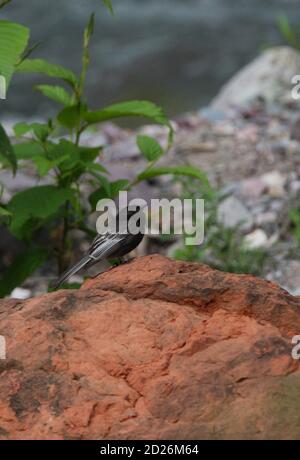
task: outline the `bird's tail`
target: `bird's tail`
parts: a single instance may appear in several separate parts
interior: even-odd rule
[[[51,284],[51,288],[56,289],[65,281],[73,275],[77,273],[77,272],[88,264],[91,260],[91,259],[90,255],[86,255],[77,263],[69,269],[62,274],[59,278],[52,283]]]

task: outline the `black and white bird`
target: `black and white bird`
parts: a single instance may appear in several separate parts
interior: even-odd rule
[[[83,268],[87,268],[104,259],[115,258],[121,258],[126,255],[138,246],[144,237],[144,233],[142,232],[135,234],[130,233],[128,229],[128,223],[130,218],[137,213],[141,211],[139,207],[135,211],[131,211],[127,208],[121,210],[117,217],[117,228],[115,233],[108,232],[97,236],[92,243],[87,254],[77,263],[65,272],[55,281],[51,285],[52,288],[56,289],[69,278]],[[118,233],[119,215],[124,212],[126,212],[127,222],[127,233]],[[137,225],[141,225],[137,220]]]

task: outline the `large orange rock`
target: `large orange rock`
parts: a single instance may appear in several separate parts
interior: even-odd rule
[[[147,439],[300,438],[300,363],[291,357],[291,337],[300,334],[300,299],[291,296],[274,284],[249,276],[223,273],[201,265],[176,261],[155,255],[140,258],[111,270],[85,283],[80,290],[63,290],[25,301],[3,300],[0,305],[0,332],[7,340],[7,360],[0,360],[0,438],[5,439]]]

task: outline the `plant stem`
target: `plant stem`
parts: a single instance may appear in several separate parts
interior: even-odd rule
[[[61,249],[59,255],[58,261],[59,265],[58,270],[59,268],[59,274],[60,274],[65,270],[66,266],[66,259],[67,243],[69,228],[69,207],[70,203],[68,200],[65,204],[64,209],[63,225],[63,229],[61,245]]]

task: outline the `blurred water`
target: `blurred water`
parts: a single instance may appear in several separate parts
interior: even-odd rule
[[[253,58],[266,43],[280,43],[276,22],[277,15],[283,11],[295,22],[300,22],[299,0],[176,0],[114,0],[116,15],[112,18],[104,8],[101,0],[13,0],[11,5],[1,10],[1,15],[8,19],[22,23],[31,27],[31,42],[42,42],[33,55],[68,66],[76,71],[80,70],[80,56],[82,31],[91,11],[96,11],[96,29],[91,48],[92,61],[87,83],[89,101],[94,108],[114,101],[131,98],[148,98],[164,105],[170,115],[195,108],[207,103],[215,94],[219,87],[241,66]],[[6,101],[1,103],[1,117],[14,114],[32,116],[49,115],[55,106],[31,89],[33,84],[42,81],[40,77],[28,75],[18,75],[14,79]]]

